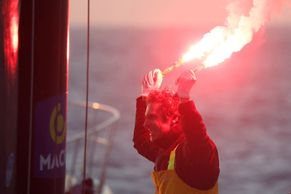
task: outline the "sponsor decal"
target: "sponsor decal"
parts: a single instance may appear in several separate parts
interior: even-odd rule
[[[34,165],[35,171],[36,176],[44,178],[61,177],[65,176],[65,143],[67,127],[66,122],[66,96],[64,95],[62,96],[56,96],[44,101],[37,103],[35,113],[35,159],[36,165]]]

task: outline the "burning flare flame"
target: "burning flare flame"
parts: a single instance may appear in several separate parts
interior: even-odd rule
[[[251,0],[252,6],[247,14],[242,13],[242,9],[245,5],[247,1],[246,0],[242,0],[238,1],[235,1],[228,5],[229,14],[226,20],[226,26],[219,26],[215,27],[209,32],[204,35],[201,40],[191,46],[187,52],[177,61],[170,67],[164,70],[164,75],[170,72],[174,69],[184,64],[193,60],[197,60],[201,62],[198,69],[195,66],[196,70],[209,67],[215,66],[221,63],[225,60],[231,57],[232,54],[241,50],[244,46],[252,41],[254,35],[269,20],[274,11],[278,11],[281,6],[286,0]]]

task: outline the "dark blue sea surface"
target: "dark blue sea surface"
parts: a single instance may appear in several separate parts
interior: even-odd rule
[[[206,123],[209,134],[217,144],[220,158],[220,164],[219,189],[221,194],[256,194],[261,193],[268,194],[291,193],[291,187],[291,36],[291,26],[269,27],[259,32],[254,38],[253,42],[218,66],[204,70],[198,73],[198,80],[191,94]],[[200,39],[202,35],[212,29],[206,27],[197,29],[112,29],[96,28],[91,30],[90,49],[90,71],[89,100],[108,104],[117,108],[121,114],[121,118],[117,124],[114,139],[114,145],[108,165],[106,182],[111,188],[113,193],[124,194],[149,194],[154,193],[150,175],[153,164],[140,156],[133,148],[132,138],[135,113],[135,99],[140,93],[142,76],[154,68],[165,68],[177,59],[187,49],[189,45]],[[86,76],[86,29],[72,27],[70,33],[71,37],[69,75],[69,101],[85,100]],[[69,119],[71,128],[82,128],[85,116],[69,112]],[[164,81],[164,86],[174,87],[174,82],[181,72],[192,65],[188,65],[168,75]],[[100,167],[101,164],[90,164],[89,168]],[[97,149],[96,153],[90,153],[99,157],[103,156]]]

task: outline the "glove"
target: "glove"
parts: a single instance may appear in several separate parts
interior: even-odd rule
[[[176,80],[177,91],[176,91],[178,96],[182,99],[189,99],[190,95],[190,91],[195,83],[197,79],[195,74],[194,71],[195,70],[188,70],[184,72],[183,72],[180,77]]]
[[[142,83],[142,96],[146,96],[151,92],[149,91],[154,90],[159,89],[162,83],[163,77],[162,73],[160,69],[154,69],[144,76]]]

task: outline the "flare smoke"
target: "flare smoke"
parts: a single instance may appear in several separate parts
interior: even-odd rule
[[[234,1],[227,6],[228,16],[226,19],[224,26],[216,26],[209,32],[204,35],[200,41],[190,47],[188,51],[179,59],[179,63],[175,62],[173,66],[166,68],[164,72],[168,73],[174,69],[192,60],[196,60],[200,61],[204,68],[214,66],[222,62],[226,59],[230,57],[232,53],[240,51],[245,45],[251,42],[255,33],[270,20],[272,15],[278,12],[286,1],[287,0],[237,0],[239,1]],[[201,65],[199,65],[199,66],[201,70]]]

